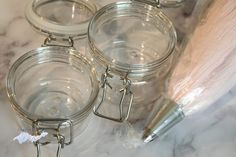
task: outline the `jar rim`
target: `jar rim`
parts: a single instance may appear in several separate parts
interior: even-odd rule
[[[14,76],[16,70],[26,61],[38,55],[42,55],[44,53],[53,53],[62,54],[75,57],[77,59],[84,65],[90,68],[90,80],[93,86],[87,104],[82,109],[77,112],[65,117],[73,121],[73,124],[77,124],[80,120],[84,119],[90,112],[97,98],[99,91],[99,87],[95,69],[86,57],[82,55],[75,50],[74,49],[60,46],[47,46],[45,47],[41,47],[30,51],[23,55],[14,62],[9,71],[7,78],[6,88],[8,97],[11,103],[11,105],[13,109],[17,114],[25,119],[29,122],[33,122],[37,120],[38,119],[42,119],[42,117],[33,114],[27,111],[21,107],[17,101],[17,99],[14,90],[14,85],[13,87],[14,81],[15,81],[13,76]],[[59,49],[64,52],[57,51],[55,51]]]
[[[92,14],[91,18],[76,24],[70,25],[66,25],[50,22],[52,21],[44,17],[37,13],[35,8],[40,7],[38,6],[43,5],[40,3],[53,3],[61,0],[50,1],[46,0],[32,0],[26,7],[25,12],[25,16],[30,25],[32,26],[41,33],[46,34],[52,35],[57,37],[64,38],[72,37],[77,38],[82,38],[86,37],[87,33],[87,29],[90,21],[92,17],[98,9],[99,5],[92,0],[76,0],[66,1],[71,3],[73,2],[84,7],[92,13]]]
[[[167,16],[158,9],[158,8],[142,2],[136,1],[131,1],[129,2],[118,2],[109,4],[98,10],[96,14],[94,15],[89,24],[88,33],[88,41],[89,45],[92,50],[91,53],[94,58],[100,62],[106,67],[109,66],[113,72],[118,73],[125,73],[129,72],[130,75],[136,75],[142,73],[151,73],[154,71],[164,63],[170,56],[174,51],[177,41],[177,36],[176,31],[172,23]],[[94,24],[104,13],[107,13],[113,9],[117,9],[127,7],[132,7],[134,6],[138,6],[143,8],[143,13],[146,9],[146,11],[154,10],[156,12],[156,16],[158,16],[166,25],[170,30],[169,32],[171,37],[170,38],[170,44],[168,47],[166,54],[164,55],[160,58],[154,61],[150,62],[146,64],[128,64],[122,63],[118,61],[114,62],[111,58],[104,55],[102,51],[98,49],[98,48],[95,44],[92,38],[92,28]]]

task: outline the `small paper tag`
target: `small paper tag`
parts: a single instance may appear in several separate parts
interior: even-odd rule
[[[30,134],[26,132],[22,132],[12,140],[14,140],[15,141],[16,139],[19,143],[20,144],[30,141],[28,142],[32,142],[32,143],[37,141],[42,138],[48,135],[48,133],[46,132],[42,132],[40,135],[36,136],[30,135]]]

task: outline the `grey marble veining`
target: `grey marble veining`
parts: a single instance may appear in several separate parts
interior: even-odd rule
[[[62,151],[62,156],[73,157],[81,156],[86,157],[96,156],[97,157],[160,157],[207,157],[211,156],[218,157],[234,157],[236,153],[236,86],[206,110],[195,114],[186,118],[162,137],[155,141],[149,144],[136,147],[127,145],[126,140],[126,131],[124,126],[100,119],[94,118],[96,121],[91,122],[90,132],[88,132],[82,137],[76,138],[72,146],[65,147]],[[6,95],[5,86],[6,75],[10,66],[18,57],[32,49],[39,47],[43,41],[44,37],[33,30],[24,18],[24,8],[29,0],[25,1],[10,0],[8,1],[1,0],[0,3],[0,124],[1,128],[0,135],[0,157],[25,157],[36,156],[36,150],[33,144],[28,143],[21,145],[12,140],[20,131],[17,124]],[[42,148],[43,156],[47,157],[51,156],[55,156],[56,149],[56,145],[50,145]],[[94,131],[92,126],[97,126],[97,131]],[[101,4],[107,3],[107,1],[102,1]]]

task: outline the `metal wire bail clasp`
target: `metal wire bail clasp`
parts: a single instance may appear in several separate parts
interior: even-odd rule
[[[100,102],[97,106],[95,104],[94,109],[94,114],[100,117],[114,121],[118,122],[122,122],[128,119],[130,112],[132,104],[133,98],[133,94],[131,90],[131,84],[132,84],[130,79],[128,79],[128,72],[125,77],[121,77],[121,79],[123,82],[123,88],[120,89],[120,93],[122,93],[122,95],[119,104],[119,118],[110,117],[102,114],[98,111],[102,104],[105,100],[106,99],[107,85],[111,90],[112,88],[112,87],[108,81],[108,78],[112,78],[113,77],[110,73],[110,69],[111,68],[107,67],[105,73],[102,74],[101,79],[101,88],[103,88],[101,101]],[[129,101],[128,108],[126,114],[124,114],[124,100],[126,96],[129,96]]]
[[[50,34],[44,41],[45,42],[41,45],[44,46],[60,46],[74,48],[74,42],[72,38],[71,37],[65,38],[61,38],[61,39],[54,37]]]
[[[159,8],[172,8],[181,6],[185,0],[132,0],[135,1],[142,2],[156,7]]]
[[[37,135],[41,134],[42,132],[46,130],[50,130],[54,132],[53,136],[57,139],[58,145],[56,157],[60,157],[62,147],[63,149],[65,145],[68,145],[72,143],[73,139],[73,125],[71,120],[67,119],[39,119],[35,121],[33,123],[32,129],[33,127],[33,132]],[[34,143],[37,149],[37,157],[40,157],[40,146],[42,145],[46,145],[52,142],[49,141],[43,142],[38,141]],[[54,123],[54,122],[58,123],[57,127],[53,128],[49,127],[46,127],[40,126],[40,123],[44,123],[42,122]],[[66,141],[65,135],[63,135],[60,130],[64,128],[69,128],[69,141]]]

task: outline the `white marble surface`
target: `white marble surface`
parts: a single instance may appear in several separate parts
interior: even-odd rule
[[[127,157],[155,157],[159,156],[164,157],[207,157],[211,156],[218,157],[234,157],[236,153],[236,86],[218,101],[213,104],[206,110],[185,118],[183,121],[173,128],[164,136],[150,144],[138,147],[134,147],[126,143],[127,138],[122,131],[123,126],[110,122],[97,119],[93,119],[90,132],[87,136],[75,139],[73,145],[65,147],[62,151],[62,156],[73,157],[78,156],[89,157],[93,156],[104,157],[116,157],[120,156]],[[18,57],[32,49],[39,47],[42,42],[44,37],[34,32],[24,18],[24,8],[27,1],[8,0],[10,1],[0,0],[0,86],[0,124],[1,128],[0,135],[0,157],[23,157],[36,156],[36,148],[30,143],[20,145],[12,140],[20,131],[16,123],[14,115],[6,96],[5,85],[6,75],[10,66]],[[42,148],[43,153],[43,157],[55,156],[56,146],[48,146]],[[92,126],[96,126],[96,132],[95,130]]]

